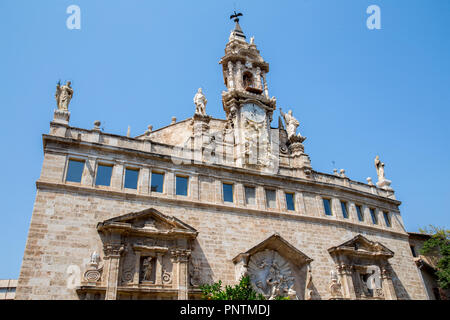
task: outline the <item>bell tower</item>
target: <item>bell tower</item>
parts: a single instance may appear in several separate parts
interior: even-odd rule
[[[237,166],[251,168],[265,171],[278,169],[278,136],[272,134],[270,126],[274,110],[276,109],[276,99],[269,97],[266,75],[269,71],[269,64],[265,62],[255,44],[253,36],[248,43],[246,37],[239,24],[239,18],[243,14],[236,12],[229,18],[234,20],[235,24],[225,48],[225,54],[219,62],[222,66],[224,81],[227,90],[222,92],[222,103],[228,122],[227,126],[229,130],[233,130],[235,145],[235,162]]]

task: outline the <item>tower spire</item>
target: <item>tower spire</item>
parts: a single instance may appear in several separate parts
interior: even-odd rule
[[[231,32],[230,36],[230,40],[232,39],[243,40],[241,41],[246,41],[246,37],[241,28],[239,24],[239,17],[244,15],[241,13],[236,13],[236,11],[234,11],[234,14],[230,16],[230,19],[233,19],[235,23],[235,27],[233,31]]]

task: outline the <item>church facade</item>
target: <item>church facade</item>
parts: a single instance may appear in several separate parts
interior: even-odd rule
[[[171,125],[155,130],[150,125],[146,132],[137,137],[123,136],[103,132],[97,120],[91,130],[69,126],[69,103],[74,92],[69,83],[57,86],[57,107],[48,134],[43,135],[44,159],[40,177],[36,183],[37,193],[15,299],[199,299],[201,284],[221,280],[225,284],[236,284],[243,275],[248,275],[255,290],[270,299],[281,296],[293,299],[428,299],[424,283],[415,265],[395,194],[384,174],[384,163],[375,158],[378,180],[375,185],[370,179],[365,183],[350,180],[343,170],[330,174],[314,171],[304,147],[305,137],[298,133],[299,122],[291,112],[281,111],[277,129],[271,126],[277,100],[270,96],[266,76],[270,69],[251,38],[248,42],[235,16],[235,25],[220,61],[226,89],[221,96],[226,119],[216,119],[207,115],[207,99],[200,88],[194,98],[193,117],[182,121],[172,120]]]

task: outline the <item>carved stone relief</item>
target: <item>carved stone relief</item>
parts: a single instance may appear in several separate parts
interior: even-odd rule
[[[286,296],[296,297],[296,293],[294,289],[294,278],[288,261],[286,260],[275,251],[267,249],[266,250],[258,252],[251,256],[248,265],[248,273],[250,277],[252,285],[257,292],[260,293],[270,300],[274,299],[279,296],[287,297]]]

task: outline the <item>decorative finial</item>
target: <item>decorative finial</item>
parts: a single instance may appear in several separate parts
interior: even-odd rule
[[[234,19],[234,22],[238,23],[239,21],[239,16],[243,16],[243,14],[241,13],[236,13],[236,11],[234,11],[234,14],[230,16],[230,19]]]
[[[342,169],[340,171],[340,175],[342,178],[346,178],[345,171],[346,170]]]
[[[99,130],[101,130],[100,128],[101,122],[99,120],[95,120],[97,121],[94,121],[94,126],[93,130],[101,131]]]
[[[130,137],[130,126],[128,126],[127,133],[127,137]]]
[[[366,179],[368,183],[368,185],[373,186],[374,185],[372,181],[372,179],[373,178],[369,177]]]
[[[177,119],[175,118],[177,117],[172,117],[171,120],[172,120],[171,124],[175,124]]]

